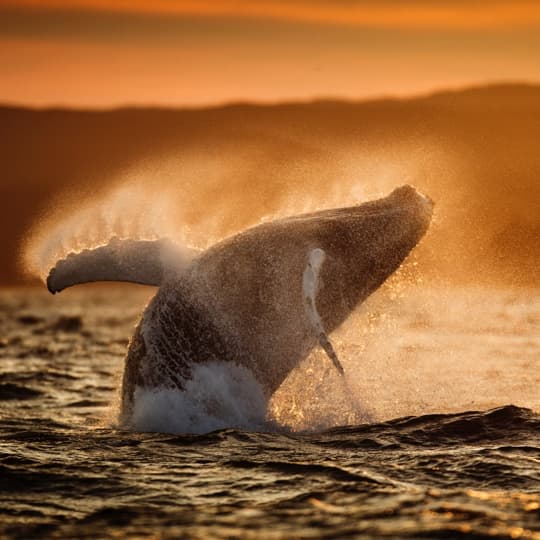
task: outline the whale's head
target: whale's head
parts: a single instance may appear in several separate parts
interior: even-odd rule
[[[317,229],[312,247],[319,247],[325,251],[325,262],[321,270],[321,285],[318,297],[319,311],[329,330],[336,327],[343,322],[354,308],[381,285],[391,274],[395,272],[426,232],[431,222],[434,204],[432,200],[408,184],[396,189],[386,197],[356,206],[322,213],[317,220]]]
[[[215,290],[227,291],[225,312],[244,313],[242,306],[249,306],[249,311],[259,313],[270,311],[283,320],[288,312],[297,317],[297,309],[302,310],[302,282],[305,268],[314,249],[324,251],[324,262],[321,266],[317,302],[326,327],[330,330],[340,324],[356,306],[381,285],[401,264],[429,228],[433,210],[433,201],[411,186],[406,185],[396,189],[385,197],[354,206],[320,211],[294,216],[257,226],[216,245],[204,253],[194,268],[203,274],[205,283],[211,284],[210,298],[215,303]]]
[[[256,372],[265,371],[264,379],[270,394],[278,386],[287,374],[316,342],[312,336],[321,334],[322,328],[329,333],[343,323],[355,308],[381,285],[401,264],[428,229],[433,211],[433,202],[410,186],[402,186],[383,198],[358,205],[293,216],[256,226],[217,244],[202,254],[188,275],[190,286],[198,301],[205,304],[218,321],[224,321],[225,330],[253,360],[249,364],[257,366]]]

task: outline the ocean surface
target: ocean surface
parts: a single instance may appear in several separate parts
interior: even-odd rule
[[[117,425],[117,397],[126,345],[152,289],[132,287],[81,287],[53,296],[38,288],[0,290],[0,538],[432,538],[540,538],[540,290],[400,287],[390,285],[370,298],[332,338],[346,374],[342,379],[325,356],[316,351],[289,378],[271,400],[267,424],[252,425],[239,400],[234,411],[209,417],[204,389],[175,402],[173,397],[148,404],[161,432],[127,430]],[[215,399],[222,373],[217,370],[211,386]],[[190,423],[179,417],[189,397]],[[224,410],[230,393],[219,394]]]

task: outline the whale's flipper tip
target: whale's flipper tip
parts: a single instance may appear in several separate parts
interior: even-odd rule
[[[330,359],[338,372],[342,377],[344,374],[344,369],[337,355],[329,338],[326,333],[323,332],[319,334],[319,343]]]
[[[53,295],[60,291],[58,291],[53,288],[49,283],[49,282],[48,278],[46,283],[48,291]]]
[[[61,292],[62,288],[58,286],[55,279],[56,275],[56,266],[50,270],[49,274],[46,279],[46,285],[49,292],[54,295],[55,294],[59,292]]]

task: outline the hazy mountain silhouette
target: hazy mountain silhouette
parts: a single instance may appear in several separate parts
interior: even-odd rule
[[[432,276],[442,279],[539,284],[540,240],[540,85],[500,85],[440,93],[415,99],[359,102],[323,101],[262,106],[243,104],[196,110],[150,109],[129,108],[109,111],[37,110],[5,106],[0,108],[1,211],[0,216],[1,284],[23,282],[17,256],[23,239],[39,215],[64,198],[84,202],[105,191],[126,171],[141,165],[156,188],[182,191],[183,218],[190,226],[209,214],[219,215],[211,235],[223,236],[256,222],[263,216],[278,213],[293,200],[324,201],[326,197],[354,203],[346,194],[382,193],[397,185],[410,182],[431,195],[437,204],[437,219],[418,256]],[[172,158],[191,159],[189,176],[181,165],[173,176],[161,177],[158,164]],[[212,179],[205,166],[212,162]]]

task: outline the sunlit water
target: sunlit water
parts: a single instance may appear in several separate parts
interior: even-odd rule
[[[116,400],[127,343],[137,319],[152,290],[143,288],[92,287],[75,289],[53,297],[37,289],[3,290],[0,296],[0,536],[23,538],[177,537],[210,538],[251,537],[276,538],[401,537],[412,538],[540,538],[540,415],[540,369],[540,294],[537,290],[432,289],[419,286],[402,291],[380,290],[332,338],[346,373],[342,379],[326,356],[316,350],[275,394],[264,422],[258,423],[256,392],[216,418],[231,425],[207,424],[208,429],[223,428],[206,434],[182,434],[181,426],[199,427],[209,420],[192,396],[155,397],[140,405],[148,428],[172,433],[135,432],[118,429]],[[234,384],[225,391],[206,373],[200,374],[215,385],[211,392],[223,400],[235,393]],[[176,418],[188,410],[191,424]]]

